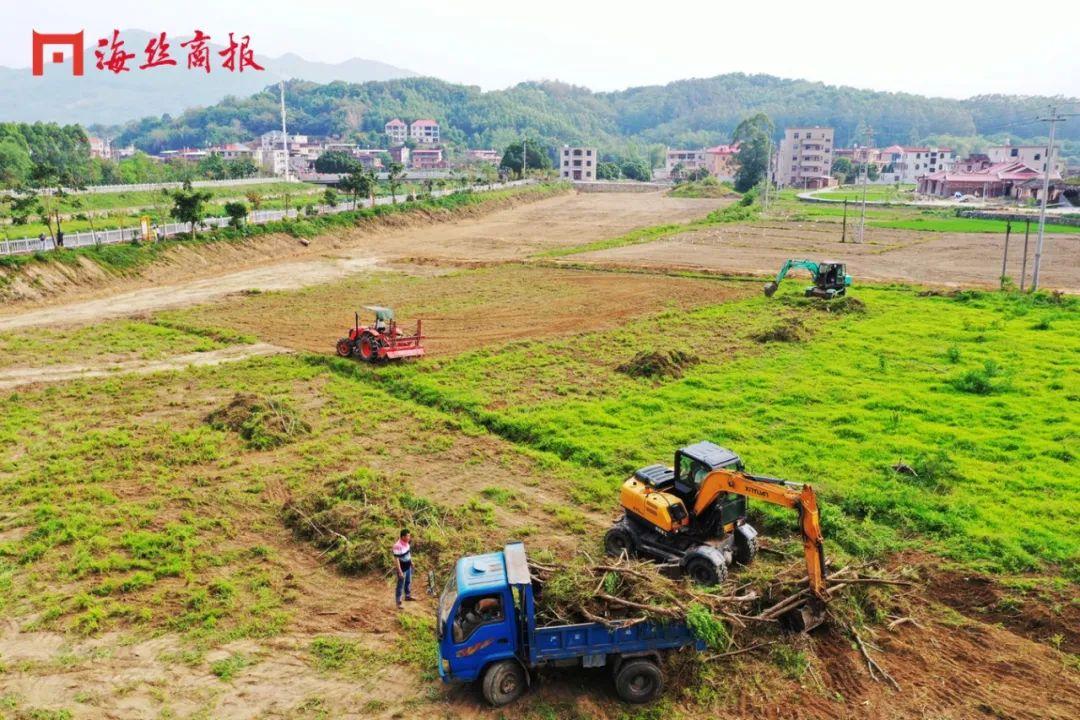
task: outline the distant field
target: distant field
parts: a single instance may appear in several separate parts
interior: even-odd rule
[[[868,202],[894,202],[911,200],[914,195],[915,185],[905,184],[898,187],[894,185],[867,185],[865,196]],[[858,184],[840,186],[815,194],[820,197],[832,200],[840,200],[859,201],[863,200],[863,190]]]

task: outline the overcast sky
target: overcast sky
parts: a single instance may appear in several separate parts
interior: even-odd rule
[[[52,32],[86,31],[88,40],[125,27],[188,36],[196,26],[218,39],[230,30],[250,34],[255,51],[266,56],[294,52],[308,59],[334,62],[356,57],[378,60],[449,80],[494,89],[531,79],[557,79],[603,91],[738,71],[808,79],[872,89],[954,97],[991,93],[1080,95],[1080,1],[1068,0],[1002,4],[964,0],[904,0],[890,4],[844,0],[775,0],[771,2],[596,0],[329,0],[234,2],[219,0],[52,0],[46,4],[0,0],[0,66],[29,66],[31,31]]]

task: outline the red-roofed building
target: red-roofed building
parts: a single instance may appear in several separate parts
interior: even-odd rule
[[[438,144],[440,141],[440,126],[434,119],[419,119],[412,122],[409,127],[409,137],[413,140],[419,143],[430,144]]]
[[[738,167],[737,156],[739,143],[728,145],[719,145],[705,149],[705,166],[712,176],[720,180],[733,180]]]
[[[412,150],[410,154],[411,160],[411,167],[415,169],[438,169],[445,168],[446,164],[443,159],[442,149],[439,147],[430,148],[422,147],[417,147]]]
[[[90,148],[90,157],[95,158],[106,159],[110,158],[112,153],[109,139],[92,136],[87,137]]]
[[[918,183],[918,193],[943,197],[952,197],[957,193],[984,198],[1009,197],[1016,199],[1025,199],[1033,197],[1031,181],[1042,178],[1042,173],[1020,162],[1001,162],[976,171],[941,171],[921,177]],[[1051,179],[1061,180],[1057,173],[1051,175]],[[1052,190],[1051,201],[1056,195],[1056,191]]]
[[[254,155],[252,150],[248,145],[233,143],[213,147],[209,149],[210,154],[218,155],[224,159],[229,160],[241,158],[250,158]]]
[[[408,126],[400,118],[394,118],[385,124],[384,130],[389,139],[392,144],[401,144],[406,141],[408,134]]]

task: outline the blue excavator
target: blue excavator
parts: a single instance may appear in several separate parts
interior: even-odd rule
[[[803,259],[789,259],[782,266],[775,279],[764,286],[764,293],[766,297],[771,297],[776,291],[780,283],[792,269],[805,269],[810,272],[814,284],[805,289],[805,296],[826,299],[833,299],[845,295],[847,289],[851,284],[851,276],[846,273],[846,268],[844,263],[828,261],[820,263]]]

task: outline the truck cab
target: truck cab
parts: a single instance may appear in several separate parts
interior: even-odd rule
[[[658,697],[664,684],[659,664],[660,653],[688,646],[703,647],[684,622],[672,621],[662,625],[646,622],[582,623],[537,627],[534,588],[523,543],[510,543],[502,551],[460,558],[437,606],[438,670],[444,682],[479,682],[484,696],[494,706],[505,705],[520,696],[530,684],[530,671],[547,666],[609,667],[619,696],[627,702],[642,703]]]

